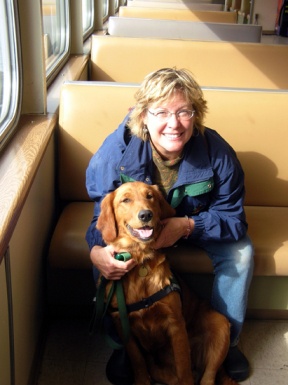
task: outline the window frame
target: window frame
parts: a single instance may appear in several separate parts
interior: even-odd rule
[[[107,21],[109,16],[109,0],[102,0],[102,7],[103,11],[102,18],[103,22]]]
[[[49,63],[49,57],[44,61],[46,76],[47,85],[48,87],[59,72],[69,57],[70,53],[71,45],[71,32],[70,9],[70,5],[69,0],[56,0],[56,9],[57,27],[60,26],[56,33],[59,34],[60,32],[60,38],[57,42],[58,48],[59,53],[55,57],[55,59],[51,58]],[[42,10],[43,36],[43,41],[45,38],[44,24],[43,13],[43,7]]]
[[[117,13],[119,9],[120,4],[120,0],[114,0],[114,12]]]
[[[16,0],[4,0],[3,6],[5,9],[5,18],[4,22],[6,26],[7,35],[6,46],[3,57],[8,54],[9,59],[6,59],[3,65],[3,74],[6,68],[9,71],[8,78],[3,76],[2,86],[3,94],[3,100],[4,102],[6,97],[10,99],[6,102],[5,101],[6,107],[4,111],[1,108],[1,116],[5,116],[1,118],[0,143],[0,148],[1,150],[14,133],[21,114],[22,96],[23,81],[22,68],[21,54],[20,31],[19,33],[20,26],[18,9]],[[10,89],[9,96],[5,91],[8,87]],[[2,36],[2,43],[4,41]]]
[[[82,17],[83,37],[83,41],[87,39],[93,32],[94,28],[95,10],[95,5],[94,0],[82,0]],[[90,20],[89,26],[85,29],[84,28],[84,13],[83,6],[84,2],[86,2],[87,8],[87,16],[88,14],[87,20]]]

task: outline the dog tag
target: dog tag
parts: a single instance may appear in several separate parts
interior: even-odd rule
[[[139,268],[138,273],[140,277],[143,277],[147,276],[148,272],[148,269],[143,265]]]

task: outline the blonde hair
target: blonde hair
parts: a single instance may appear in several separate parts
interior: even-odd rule
[[[194,79],[191,73],[187,69],[163,68],[147,75],[135,95],[136,104],[131,113],[128,125],[132,133],[143,140],[147,140],[149,136],[147,130],[144,130],[145,126],[143,121],[147,108],[154,103],[161,103],[174,97],[176,92],[181,92],[187,101],[195,111],[195,119],[194,128],[195,126],[202,135],[204,131],[204,118],[207,111],[207,103],[203,96],[203,93],[199,85]]]

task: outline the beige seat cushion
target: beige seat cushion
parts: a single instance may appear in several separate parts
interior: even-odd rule
[[[245,207],[249,228],[248,233],[253,242],[255,250],[255,262],[254,275],[259,276],[288,276],[288,235],[287,231],[288,215],[288,208],[278,207],[265,207],[249,206]],[[176,248],[171,248],[167,253],[169,257],[171,265],[182,272],[208,273],[212,272],[212,266],[207,256],[201,251],[193,249],[192,252],[188,246],[183,246]]]
[[[288,208],[278,207],[265,207],[247,206],[246,210],[249,227],[249,235],[253,240],[255,248],[255,268],[254,275],[270,276],[273,275],[288,275],[288,234],[286,230],[288,221]],[[54,233],[50,248],[49,257],[49,261],[52,267],[76,269],[84,269],[91,268],[91,264],[88,247],[85,238],[85,233],[91,221],[93,213],[93,202],[78,202],[67,205],[61,216]],[[169,257],[171,265],[177,270],[182,272],[205,273],[212,273],[212,265],[206,253],[196,247],[178,246],[165,250]]]
[[[67,205],[64,209],[59,219],[50,244],[49,255],[49,263],[52,268],[75,269],[92,269],[92,264],[89,255],[89,249],[85,237],[85,233],[93,217],[93,202],[74,202]]]

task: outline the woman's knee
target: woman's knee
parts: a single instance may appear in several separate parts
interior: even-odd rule
[[[237,242],[230,243],[226,243],[210,245],[209,254],[213,264],[215,273],[225,272],[230,276],[238,276],[243,274],[245,275],[252,276],[253,271],[254,267],[254,251],[253,244],[248,236]]]
[[[240,263],[245,269],[252,270],[254,267],[254,248],[252,242],[248,236],[247,236],[242,240],[241,247],[237,250],[240,255]]]

